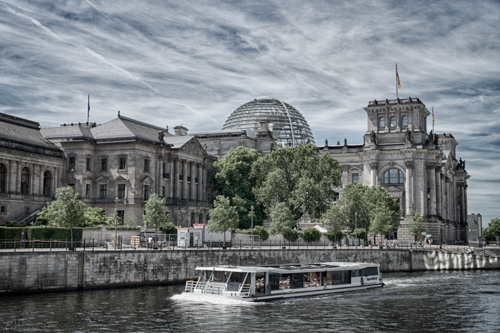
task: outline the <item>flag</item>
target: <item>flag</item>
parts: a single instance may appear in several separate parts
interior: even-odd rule
[[[434,113],[432,109],[432,120],[434,124],[435,118]]]
[[[401,89],[401,85],[399,77],[397,70],[397,64],[396,66],[396,79],[398,88]]]
[[[89,117],[90,107],[90,94],[88,94],[88,112],[87,123],[89,121]]]

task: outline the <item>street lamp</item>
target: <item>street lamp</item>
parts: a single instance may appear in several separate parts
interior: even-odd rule
[[[117,240],[117,204],[119,199],[117,198],[119,197],[115,197],[115,215],[114,213],[115,217],[115,239],[114,250],[116,250]]]
[[[358,212],[355,212],[355,235],[356,233],[355,246],[357,250],[357,237],[358,239],[357,232],[357,222]]]
[[[253,249],[253,216],[254,206],[251,206],[251,249]]]

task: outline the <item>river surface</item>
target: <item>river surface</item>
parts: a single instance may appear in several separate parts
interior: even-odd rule
[[[383,275],[386,287],[375,290],[309,298],[300,298],[277,303],[245,303],[239,302],[217,303],[218,298],[209,303],[186,299],[181,293],[184,286],[149,287],[100,290],[82,292],[52,293],[11,297],[0,297],[0,332],[312,332],[498,332],[500,328],[500,271],[459,271],[453,272],[387,273]]]

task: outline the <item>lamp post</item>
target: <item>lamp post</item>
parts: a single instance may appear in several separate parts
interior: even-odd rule
[[[119,199],[117,198],[119,197],[115,197],[115,239],[114,250],[116,250],[117,240],[117,204]]]
[[[356,236],[355,243],[355,247],[357,250],[357,222],[358,212],[355,212],[355,232]]]
[[[253,249],[253,216],[254,206],[251,206],[251,249]]]

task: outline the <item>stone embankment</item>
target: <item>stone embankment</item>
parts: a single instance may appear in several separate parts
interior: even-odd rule
[[[226,265],[247,265],[343,261],[380,263],[382,272],[440,270],[500,269],[499,255],[475,255],[434,251],[338,249],[325,249],[241,250],[213,250],[201,249],[184,251],[111,251],[69,252],[63,251],[41,252],[0,252],[0,295],[37,292],[92,289],[97,288],[181,283],[196,277],[195,266]]]

